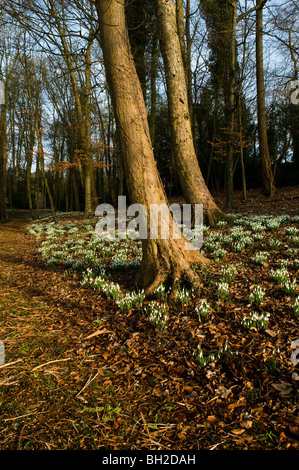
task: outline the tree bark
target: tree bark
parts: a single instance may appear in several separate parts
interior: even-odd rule
[[[295,170],[299,171],[299,104],[290,103],[290,114],[289,112],[290,119],[290,133],[292,138],[293,156],[293,162]],[[289,46],[291,59],[294,67],[292,79],[294,81],[298,81],[298,56],[294,51],[292,36],[291,31],[289,31]]]
[[[122,155],[124,163],[124,169],[131,203],[141,203],[145,209],[147,217],[148,224],[151,204],[167,204],[166,196],[157,169],[151,141],[146,108],[142,91],[131,52],[125,18],[124,3],[116,0],[97,0],[96,4],[99,18],[100,37],[103,54],[107,80],[109,85]],[[178,234],[177,229],[171,216],[169,216],[169,229],[170,235],[169,239],[145,237],[142,241],[143,256],[141,266],[136,279],[137,285],[145,290],[146,295],[151,294],[160,283],[170,278],[173,284],[185,278],[194,283],[196,288],[200,288],[200,279],[191,267],[193,263],[205,263],[209,262],[196,250],[185,250],[186,238],[175,239],[174,234]],[[163,217],[159,224],[160,229],[164,221]]]
[[[236,94],[235,85],[236,52],[236,39],[235,41],[237,11],[236,0],[233,0],[230,4],[232,9],[231,14],[231,29],[229,33],[230,39],[229,69],[228,102],[228,107],[227,111],[229,128],[229,137],[227,159],[226,191],[227,199],[227,209],[231,209],[234,204],[234,185],[233,181],[234,171],[234,142],[235,120],[235,111],[236,107],[235,92]]]
[[[145,20],[147,12],[147,2],[144,0],[133,1],[135,0],[125,2],[126,5],[125,10],[128,26],[128,34],[137,74],[142,88],[144,99],[146,102],[147,88],[147,74],[146,51],[148,40],[147,22]]]
[[[28,204],[32,219],[34,220],[35,218],[33,207],[32,196],[32,192],[31,188],[32,180],[31,176],[33,160],[35,140],[35,130],[37,127],[37,112],[38,111],[34,110],[34,120],[29,121],[30,130],[27,131],[28,133],[26,155],[26,187],[28,202]]]
[[[1,223],[7,222],[8,218],[7,211],[6,199],[7,183],[7,126],[7,106],[6,101],[4,104],[0,105],[1,109],[0,122],[0,215]]]
[[[176,0],[176,13],[177,29],[179,40],[181,52],[185,70],[186,70],[186,49],[185,40],[184,13],[184,7],[183,0]]]
[[[161,49],[163,58],[166,76],[168,102],[175,156],[175,164],[179,179],[186,202],[191,204],[193,207],[197,204],[203,204],[204,214],[204,218],[212,227],[217,221],[226,217],[217,206],[210,193],[201,172],[195,151],[190,118],[184,68],[177,29],[176,14],[175,3],[171,0],[167,1],[163,0],[156,0]]]
[[[13,49],[9,49],[9,44],[4,30],[4,37],[2,37],[1,52],[2,57],[1,58],[4,63],[1,63],[1,72],[5,70],[5,80],[1,84],[4,89],[2,92],[3,101],[0,105],[0,219],[1,223],[8,221],[7,206],[6,200],[7,192],[7,120],[8,98],[8,85],[10,81],[12,73],[14,69],[18,55],[18,48],[13,53]],[[14,38],[15,46],[17,47],[18,38]]]
[[[186,57],[185,66],[187,82],[187,91],[189,110],[191,124],[192,134],[195,139],[195,128],[193,102],[192,79],[192,73],[191,56],[192,44],[193,40],[191,36],[190,26],[190,22],[191,8],[190,0],[187,0],[186,5]]]
[[[244,158],[243,132],[242,107],[242,103],[241,101],[244,76],[246,60],[246,37],[247,35],[244,29],[244,34],[242,38],[243,44],[243,52],[241,72],[239,83],[238,92],[238,117],[239,121],[240,143],[240,158],[241,166],[242,180],[243,198],[245,202],[247,199],[247,193],[246,176]]]
[[[269,151],[267,131],[267,121],[265,103],[265,90],[264,79],[263,56],[263,7],[266,2],[263,2],[256,10],[256,72],[257,94],[258,125],[259,147],[259,152],[261,165],[262,183],[263,191],[265,195],[272,196],[275,192],[275,184],[274,177],[271,165],[271,160]]]
[[[57,223],[57,217],[56,215],[54,203],[52,195],[45,172],[44,163],[44,152],[42,139],[42,135],[41,122],[37,131],[38,147],[38,154],[40,162],[40,166],[42,179],[48,196],[52,215],[54,222]]]
[[[150,89],[151,93],[150,94],[151,99],[150,100],[150,108],[149,123],[151,139],[154,147],[155,139],[156,120],[157,98],[157,88],[156,81],[157,75],[158,49],[158,36],[156,31],[153,38],[151,54],[150,78]]]

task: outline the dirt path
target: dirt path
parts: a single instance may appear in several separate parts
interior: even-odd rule
[[[27,220],[22,214],[4,225],[0,226],[0,339],[4,342],[6,363],[0,367],[0,402],[1,406],[0,427],[0,449],[66,448],[68,440],[73,433],[78,437],[74,439],[75,445],[82,441],[77,430],[73,426],[72,414],[81,405],[76,395],[90,374],[90,368],[84,365],[84,358],[75,350],[80,342],[77,335],[81,335],[80,329],[71,328],[68,316],[55,299],[50,297],[56,290],[54,273],[50,274],[37,264],[32,254],[33,248],[32,241],[25,231]],[[64,434],[59,438],[59,429],[63,420]],[[45,286],[43,290],[43,278]]]
[[[6,362],[0,369],[0,450],[7,450],[71,450],[116,449],[157,448],[166,449],[173,444],[161,444],[149,435],[144,418],[138,409],[144,402],[149,403],[153,390],[152,381],[141,386],[139,380],[127,380],[126,371],[135,366],[135,358],[118,357],[120,339],[125,341],[124,334],[130,336],[136,334],[129,320],[123,327],[117,316],[112,325],[110,317],[115,311],[114,303],[101,299],[97,293],[83,291],[75,273],[69,276],[62,270],[47,268],[42,263],[37,251],[38,245],[26,230],[27,218],[17,216],[7,224],[0,226],[0,338],[5,344]],[[154,406],[149,412],[153,416],[156,411]],[[141,375],[143,369],[139,367],[136,373]],[[160,408],[158,395],[154,400]],[[94,338],[98,341],[95,346],[93,342]],[[87,340],[92,333],[93,339]],[[173,429],[171,424],[166,430]]]

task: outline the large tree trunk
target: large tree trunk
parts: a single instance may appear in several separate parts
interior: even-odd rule
[[[214,225],[219,219],[225,218],[225,216],[215,203],[211,195],[203,177],[200,169],[195,151],[192,133],[187,94],[185,74],[179,38],[177,30],[176,12],[176,8],[173,0],[157,0],[157,11],[160,36],[160,42],[166,76],[169,111],[174,145],[176,172],[177,171],[179,179],[186,202],[191,204],[193,207],[197,204],[203,204],[204,214],[204,218],[210,225]]]
[[[177,29],[180,45],[181,52],[184,65],[184,69],[186,70],[186,54],[185,37],[184,16],[185,16],[184,9],[184,5],[183,0],[176,0],[176,13]]]
[[[190,8],[191,10],[190,0],[186,0],[186,13],[185,13],[183,0],[176,0],[176,9],[177,31],[179,38],[180,44],[183,63],[185,72],[189,110],[191,125],[193,136],[195,136],[195,124],[193,108],[192,81],[191,52],[192,44],[193,41],[191,37],[190,26]]]
[[[146,16],[146,0],[139,0],[137,1],[126,1],[125,4],[126,12],[128,23],[128,27],[129,39],[137,73],[142,89],[145,101],[146,101],[147,87],[147,74],[146,49],[148,40],[147,36],[148,36],[147,24],[145,20]]]
[[[99,18],[100,36],[104,59],[104,63],[115,115],[128,190],[131,203],[141,203],[149,217],[151,204],[167,204],[165,193],[157,169],[151,141],[146,109],[143,95],[131,52],[125,20],[124,4],[115,0],[97,0],[96,4]],[[192,269],[192,263],[207,263],[206,259],[196,250],[185,250],[185,238],[176,239],[173,235],[179,232],[170,215],[169,220],[169,239],[147,237],[142,240],[143,256],[142,263],[136,279],[138,286],[145,289],[146,294],[151,294],[160,282],[170,279],[175,283],[183,278],[193,282],[198,288],[200,284],[199,278]],[[162,216],[160,228],[164,221]]]
[[[262,182],[263,190],[266,195],[272,196],[275,191],[275,184],[274,177],[271,165],[271,160],[269,151],[267,131],[267,122],[265,104],[265,89],[264,80],[263,57],[263,7],[266,2],[265,2],[258,6],[257,5],[256,16],[256,72],[257,94],[258,124],[259,146],[259,152],[261,164]]]

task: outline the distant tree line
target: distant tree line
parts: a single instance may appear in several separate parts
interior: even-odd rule
[[[130,46],[146,109],[151,142],[158,171],[167,197],[183,195],[188,202],[203,201],[210,223],[215,222],[215,204],[209,192],[226,191],[228,210],[234,206],[233,189],[242,189],[245,200],[248,188],[261,187],[266,195],[273,195],[276,186],[297,184],[299,177],[299,106],[291,102],[288,85],[298,79],[298,3],[293,0],[283,2],[221,0],[171,1],[130,0],[125,2],[125,16]],[[119,135],[118,120],[109,81],[105,72],[98,2],[86,0],[26,0],[22,2],[4,0],[0,15],[1,40],[0,45],[0,76],[5,92],[0,117],[0,208],[2,221],[7,220],[7,207],[28,208],[35,219],[43,207],[51,208],[54,218],[56,211],[84,211],[87,218],[101,201],[117,203],[117,195],[129,194],[127,170]]]

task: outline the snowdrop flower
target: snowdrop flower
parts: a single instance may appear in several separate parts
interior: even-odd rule
[[[286,293],[290,295],[296,295],[297,293],[298,288],[297,284],[296,279],[291,280],[293,281],[288,280],[284,285]]]
[[[205,319],[206,319],[210,312],[210,308],[211,308],[209,304],[206,300],[202,300],[197,306],[196,304],[195,310],[199,317]]]
[[[266,252],[257,252],[251,259],[253,263],[258,264],[262,264],[266,262],[268,258],[269,254]]]
[[[147,315],[148,315],[151,322],[157,326],[160,331],[162,331],[166,328],[167,324],[168,314],[168,307],[165,303],[161,303],[157,301],[150,301],[145,307],[145,311]]]
[[[144,292],[143,290],[140,292],[132,292],[126,293],[124,297],[121,297],[116,300],[116,303],[122,311],[128,310],[132,308],[136,307],[142,303],[144,299]]]
[[[270,274],[271,272],[271,276],[275,281],[276,282],[282,285],[286,283],[287,282],[289,278],[289,274],[286,268],[281,268],[283,269],[275,269],[277,270],[271,269]]]
[[[253,311],[255,312],[250,312],[249,316],[244,316],[241,323],[243,327],[249,330],[251,328],[264,329],[267,327],[270,316],[270,314],[268,313],[260,313]]]
[[[187,303],[190,299],[190,293],[184,288],[178,291],[177,290],[177,294],[178,300],[179,300],[181,304]]]
[[[258,285],[254,286],[253,290],[250,294],[249,296],[249,300],[251,304],[255,303],[258,305],[260,305],[263,301],[265,292],[263,288]]]
[[[236,268],[233,266],[227,266],[223,268],[222,269],[222,277],[223,281],[227,282],[227,283],[231,281],[235,276],[237,272]]]
[[[218,285],[218,289],[217,291],[218,295],[218,299],[221,298],[226,298],[228,294],[229,291],[229,287],[228,283],[224,282],[220,282]]]

